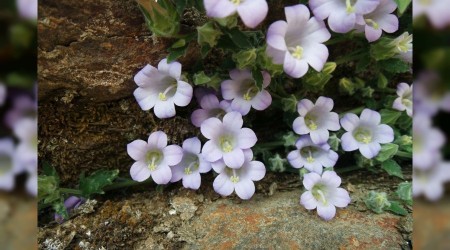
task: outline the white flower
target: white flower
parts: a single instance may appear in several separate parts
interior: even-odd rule
[[[21,168],[17,166],[17,161],[14,144],[12,139],[6,138],[4,139],[0,139],[0,190],[5,190],[9,191],[13,189],[15,184],[15,175],[20,172],[21,172]]]

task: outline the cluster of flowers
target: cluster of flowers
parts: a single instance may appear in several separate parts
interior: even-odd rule
[[[213,184],[215,192],[228,197],[234,190],[241,199],[250,199],[256,190],[253,182],[262,179],[266,171],[264,164],[258,161],[253,161],[253,153],[251,149],[257,141],[255,133],[250,128],[243,128],[243,116],[247,115],[251,109],[264,110],[272,104],[272,97],[266,89],[272,80],[268,72],[262,72],[263,80],[262,86],[258,86],[250,70],[236,70],[229,71],[230,79],[221,82],[220,92],[224,100],[219,100],[216,93],[202,93],[197,96],[201,108],[193,112],[191,120],[208,141],[202,147],[200,139],[195,137],[184,140],[182,147],[175,145],[167,145],[167,135],[161,131],[151,133],[147,141],[137,140],[127,145],[128,154],[136,161],[129,171],[135,181],[143,181],[151,177],[158,185],[181,180],[186,188],[198,189],[201,183],[200,173],[205,173],[212,169],[218,174]],[[300,115],[293,123],[294,131],[301,136],[296,143],[297,148],[288,155],[288,160],[294,168],[304,168],[311,172],[304,175],[303,183],[306,191],[301,197],[301,204],[308,209],[316,209],[321,217],[328,220],[335,216],[336,207],[345,207],[351,202],[347,191],[339,187],[341,183],[340,177],[333,171],[323,171],[324,167],[333,167],[338,159],[337,153],[331,150],[328,143],[329,131],[338,131],[342,126],[347,132],[341,137],[343,151],[352,151],[359,150],[363,156],[370,159],[378,155],[381,148],[380,144],[393,142],[394,133],[391,127],[381,123],[380,113],[366,108],[360,116],[349,113],[339,120],[338,114],[332,111],[334,104],[333,100],[326,97],[319,97],[315,104],[305,98],[298,103],[298,111]],[[321,71],[328,57],[328,49],[323,43],[330,39],[331,35],[323,20],[328,18],[328,24],[333,31],[343,33],[353,30],[365,29],[367,40],[372,41],[379,39],[383,30],[389,33],[395,32],[398,28],[398,18],[391,14],[397,7],[393,0],[358,0],[354,1],[328,0],[310,1],[310,6],[316,17],[310,17],[310,11],[306,6],[301,4],[285,8],[286,21],[277,21],[270,26],[267,35],[267,53],[274,63],[283,65],[285,73],[292,77],[297,78],[304,76],[311,65],[316,71]],[[156,116],[161,119],[176,116],[175,106],[187,106],[191,101],[193,94],[193,87],[181,78],[181,64],[177,62],[168,63],[164,58],[156,68],[150,65],[145,66],[134,78],[138,87],[133,94],[143,111],[153,109]],[[208,17],[224,18],[238,13],[245,25],[253,28],[263,21],[267,14],[268,8],[265,0],[246,1],[204,0],[204,4]],[[412,49],[410,45],[411,39],[404,35],[395,42],[402,46],[399,52],[410,53]]]
[[[14,90],[8,93],[10,90],[0,82],[0,109],[4,105],[10,105],[10,109],[6,111],[4,117],[0,117],[2,123],[0,126],[4,126],[12,130],[15,138],[9,136],[0,138],[0,190],[9,191],[15,188],[15,183],[16,175],[26,172],[28,173],[28,179],[26,185],[27,191],[32,195],[37,196],[37,107],[37,103],[28,93],[24,93],[20,91]],[[35,88],[35,95],[37,89]]]
[[[271,105],[271,95],[265,90],[258,90],[250,71],[232,70],[230,74],[231,79],[222,83],[222,94],[226,100],[220,102],[215,94],[205,94],[200,96],[200,104],[202,108],[192,113],[192,123],[201,129],[201,133],[209,140],[202,147],[201,142],[197,137],[186,139],[181,147],[174,145],[167,145],[167,135],[161,131],[154,132],[149,136],[148,141],[138,140],[131,142],[127,147],[128,154],[136,161],[129,170],[133,179],[137,181],[143,181],[151,177],[158,184],[165,184],[182,180],[184,187],[194,189],[199,189],[201,182],[200,173],[205,173],[213,169],[219,174],[216,178],[213,185],[216,192],[224,196],[229,196],[234,190],[241,199],[250,199],[256,190],[253,182],[262,179],[265,174],[265,167],[260,161],[253,161],[253,154],[251,148],[255,145],[257,138],[254,132],[248,128],[243,128],[243,116],[249,112],[251,107],[261,111]],[[156,116],[160,118],[167,118],[175,116],[175,106],[185,106],[189,104],[193,95],[193,89],[189,84],[181,80],[181,64],[177,62],[167,63],[167,59],[163,59],[156,68],[150,65],[143,68],[135,77],[135,81],[139,87],[135,90],[134,94],[141,108],[147,110],[153,108]],[[270,76],[264,72],[264,87],[268,86],[270,82]]]
[[[450,162],[444,160],[441,152],[446,140],[444,133],[437,128],[433,126],[433,117],[440,111],[450,112],[450,93],[441,88],[439,75],[434,72],[425,71],[420,74],[415,82],[414,95],[414,120],[419,122],[414,122],[413,127],[414,146],[413,149],[413,196],[416,197],[423,194],[426,198],[432,201],[438,200],[444,194],[444,183],[450,182]],[[408,90],[399,86],[399,91],[407,91],[409,96],[412,91],[412,87]]]

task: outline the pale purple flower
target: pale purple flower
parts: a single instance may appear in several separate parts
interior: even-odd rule
[[[438,29],[444,28],[450,24],[450,17],[449,12],[450,0],[413,0],[413,18],[415,19],[422,15],[426,15],[430,21],[433,26]]]
[[[209,140],[203,145],[202,154],[207,161],[211,162],[215,162],[221,159],[223,159],[226,165],[231,168],[240,168],[244,162],[245,159],[243,150],[248,149],[255,145],[257,138],[253,130],[246,128],[242,128],[243,122],[242,115],[238,112],[233,111],[226,114],[223,118],[223,122],[217,118],[210,118],[204,121],[201,126],[201,132]]]
[[[270,75],[266,72],[262,72],[263,78],[263,84],[261,92],[256,85],[256,83],[252,76],[252,73],[248,70],[240,70],[237,69],[230,71],[230,80],[226,80],[221,83],[221,88],[223,99],[231,101],[231,108],[232,110],[240,112],[243,116],[248,114],[252,106],[256,110],[265,110],[272,102],[272,98],[269,92],[264,88],[267,88],[270,83],[271,79]]]
[[[4,190],[9,191],[13,189],[15,184],[15,175],[23,170],[17,164],[17,156],[15,153],[15,148],[13,140],[9,138],[2,138],[0,141],[0,190]]]
[[[431,118],[427,115],[422,113],[414,113],[413,132],[413,162],[414,168],[419,169],[426,169],[430,168],[436,164],[437,162],[441,160],[441,155],[440,151],[442,147],[445,143],[445,136],[439,129],[432,127],[432,122]]]
[[[86,199],[85,199],[81,197],[73,196],[71,196],[64,201],[64,206],[68,214],[69,214],[80,206],[85,203]],[[56,222],[61,224],[64,220],[63,216],[59,214],[55,213],[54,218]]]
[[[36,118],[23,118],[17,122],[14,126],[14,132],[15,136],[19,139],[19,143],[16,149],[17,160],[17,164],[24,170],[31,174],[35,174],[37,172],[38,154],[37,152],[38,148],[38,137],[37,132],[38,126]]]
[[[342,126],[347,132],[341,137],[341,144],[344,151],[353,151],[358,149],[363,156],[370,159],[378,155],[381,148],[380,144],[391,143],[394,139],[394,130],[389,126],[384,124],[380,124],[381,120],[381,116],[378,112],[368,109],[364,109],[359,117],[352,113],[345,114],[345,115],[340,121]]]
[[[412,188],[414,197],[420,196],[422,193],[429,201],[435,201],[442,197],[444,190],[444,184],[450,181],[450,163],[441,161],[433,166],[427,169],[423,169],[413,168],[413,179],[414,179]]]
[[[361,18],[357,18],[357,26],[361,25],[362,29],[365,33],[365,35],[368,41],[371,42],[378,40],[381,36],[383,31],[387,33],[393,33],[397,31],[399,26],[399,22],[397,16],[390,13],[394,12],[397,7],[397,5],[394,0],[380,0],[380,3],[375,10],[365,15]]]
[[[199,188],[201,184],[201,178],[200,173],[208,173],[211,169],[211,164],[205,160],[201,153],[201,142],[197,137],[193,137],[185,140],[182,145],[183,153],[183,157],[180,163],[176,165],[171,167],[172,175],[171,182],[176,182],[182,179],[183,187],[193,189],[195,190]]]
[[[332,219],[336,213],[336,207],[344,208],[352,201],[348,193],[345,189],[339,187],[341,184],[341,178],[333,171],[325,171],[321,176],[316,173],[309,173],[304,175],[303,184],[306,190],[301,196],[299,203],[309,210],[317,209],[318,215],[327,221]]]
[[[415,85],[413,94],[414,104],[414,109],[415,113],[423,113],[428,115],[433,116],[441,110],[445,111],[450,112],[450,93],[447,89],[445,84],[440,77],[436,72],[429,71],[425,71],[420,73],[414,84]]]
[[[274,64],[283,64],[284,70],[288,75],[295,78],[299,78],[305,75],[309,68],[308,64],[317,71],[321,71],[329,55],[328,49],[323,43],[330,39],[331,35],[327,29],[324,22],[314,17],[310,17],[310,12],[306,6],[301,4],[285,8],[286,21],[277,21],[270,25],[267,34],[267,47],[266,54],[273,59]]]
[[[250,28],[254,28],[260,24],[264,20],[267,15],[268,11],[268,5],[266,0],[204,0],[204,5],[206,12],[209,17],[220,18],[225,18],[234,14],[237,12],[245,25]]]
[[[266,169],[263,163],[259,161],[252,161],[253,155],[252,151],[249,149],[244,150],[245,160],[239,168],[231,168],[225,165],[222,169],[215,168],[214,170],[220,174],[215,178],[213,184],[214,190],[218,193],[223,196],[229,196],[235,191],[238,196],[242,199],[247,200],[253,196],[255,192],[255,188],[254,181],[258,181],[262,179],[265,175]]]
[[[38,195],[38,188],[37,171],[29,173],[28,174],[27,180],[25,185],[27,192],[31,195],[35,197]]]
[[[174,166],[181,162],[183,156],[183,152],[182,148],[176,145],[171,145],[167,146],[167,135],[161,131],[157,131],[150,134],[147,142],[140,140],[135,140],[127,145],[127,151],[130,157],[136,161],[131,167],[130,174],[133,180],[140,182],[144,181],[151,176],[154,182],[158,184],[166,184],[171,180],[172,176],[171,166]]]
[[[6,86],[1,83],[0,84],[0,106],[1,106],[5,103],[7,95],[7,90]]]
[[[150,65],[145,66],[142,70],[138,72],[134,78],[134,80],[139,87],[134,91],[134,95],[140,106],[143,110],[149,110],[154,107],[155,115],[159,118],[169,118],[176,115],[175,105],[182,107],[187,106],[191,101],[193,93],[193,89],[191,85],[181,80],[181,64],[177,62],[167,63],[167,59],[164,59],[159,62],[158,69]]]
[[[219,101],[216,95],[212,94],[208,94],[203,96],[202,97],[200,103],[201,108],[194,111],[191,116],[191,121],[195,127],[200,127],[203,122],[207,119],[212,117],[221,118],[228,112],[232,111],[231,106],[231,102],[226,100]]]
[[[12,108],[6,113],[4,118],[5,124],[11,128],[13,128],[18,121],[26,117],[33,118],[37,116],[37,101],[27,95],[20,95],[16,97],[15,96],[13,103]]]
[[[196,99],[197,102],[200,103],[204,96],[209,95],[213,95],[217,96],[217,91],[215,89],[208,87],[198,87],[194,89],[194,95]]]
[[[397,92],[398,98],[396,98],[393,104],[393,108],[400,111],[406,111],[408,115],[408,116],[412,117],[413,113],[413,85],[410,86],[406,83],[401,83],[397,85]]]
[[[364,15],[371,13],[380,4],[380,0],[310,0],[309,5],[312,11],[317,18],[321,20],[328,18],[328,24],[331,30],[338,33],[346,33],[350,31],[354,28],[357,21],[359,19]]]
[[[37,20],[38,14],[38,0],[16,0],[17,8],[20,16],[23,18],[31,20]]]
[[[336,163],[338,159],[338,154],[331,149],[329,143],[316,144],[312,141],[309,135],[302,135],[297,141],[295,145],[297,149],[292,151],[288,154],[287,158],[290,164],[295,168],[300,168],[304,167],[311,172],[315,172],[319,174],[323,172],[323,167],[333,167]]]
[[[293,129],[297,134],[301,135],[310,134],[312,141],[317,144],[325,143],[329,138],[329,131],[336,131],[340,129],[339,118],[338,114],[331,111],[334,105],[334,101],[330,98],[324,97],[322,96],[317,99],[315,104],[308,99],[304,99],[299,102],[297,106],[298,112],[301,115],[295,119],[293,123]]]

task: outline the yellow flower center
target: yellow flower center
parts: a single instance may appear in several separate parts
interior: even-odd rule
[[[241,0],[231,0],[232,3],[236,5],[239,5],[241,2]]]
[[[353,5],[352,6],[352,1],[350,0],[346,0],[346,11],[349,15],[350,14],[355,12],[355,9]]]
[[[366,23],[371,26],[375,29],[379,29],[379,24],[372,19],[365,19]]]
[[[169,86],[169,87],[164,90],[164,92],[160,92],[158,96],[161,101],[165,101],[167,100],[167,96],[168,92],[174,88],[175,87],[177,87],[177,84],[176,83]]]
[[[231,143],[230,139],[226,137],[222,137],[221,139],[220,137],[220,146],[223,152],[228,153],[232,151],[233,149],[232,143]]]
[[[317,130],[318,126],[316,122],[316,118],[314,116],[310,115],[306,115],[305,118],[305,123],[309,129],[315,131],[313,130]]]
[[[360,142],[367,144],[371,142],[372,142],[372,135],[370,131],[366,129],[357,129],[354,134],[355,139]]]
[[[157,170],[156,169],[162,157],[161,153],[160,152],[150,151],[146,154],[146,160],[148,169],[151,171]]]
[[[304,49],[300,46],[296,46],[293,51],[292,54],[293,57],[297,59],[301,59],[302,58]]]
[[[199,164],[198,160],[191,162],[188,167],[187,166],[184,170],[185,175],[189,175],[193,173],[192,169],[195,170],[197,170],[199,168]]]

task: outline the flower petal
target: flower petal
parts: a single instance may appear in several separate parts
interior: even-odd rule
[[[178,164],[178,165],[170,167],[171,168],[172,176],[170,182],[176,182],[182,179],[184,175],[184,171],[185,167],[180,164]]]
[[[285,41],[285,37],[287,30],[288,24],[284,21],[276,21],[270,25],[268,30],[267,33],[267,44],[274,49],[278,50],[279,51],[283,51],[283,52],[287,50],[287,46]]]
[[[169,145],[163,149],[164,159],[164,160],[169,166],[173,166],[181,162],[183,155],[183,151],[181,147],[177,145]]]
[[[272,102],[272,98],[270,94],[267,90],[263,90],[255,96],[252,100],[252,106],[255,110],[259,110],[260,111],[264,110],[270,106]]]
[[[207,110],[218,108],[220,108],[219,100],[218,99],[216,95],[212,94],[207,94],[202,97],[200,103],[201,108]]]
[[[307,126],[304,120],[304,117],[300,117],[302,116],[298,117],[294,120],[293,127],[294,132],[300,135],[308,134],[310,131],[310,130]]]
[[[304,60],[298,60],[293,57],[290,53],[286,53],[285,55],[283,67],[284,67],[284,71],[290,76],[294,78],[299,78],[303,76],[307,73],[309,67],[306,61]]]
[[[156,132],[151,133],[148,139],[148,143],[149,147],[153,149],[155,148],[162,149],[166,147],[167,145],[167,136],[164,132],[160,131],[156,131]]]
[[[202,149],[202,154],[206,160],[210,162],[214,162],[219,160],[223,157],[223,153],[222,152],[213,141],[210,140],[205,143]]]
[[[313,172],[304,175],[303,183],[304,187],[308,190],[311,190],[314,186],[317,183],[321,180],[321,176],[318,174]]]
[[[328,19],[328,26],[329,24],[331,30],[338,33],[346,33],[353,29],[355,25],[356,21],[356,17],[355,13],[349,14],[348,15],[346,11],[339,10],[335,10],[337,11],[332,11]]]
[[[383,124],[379,125],[378,125],[375,131],[373,140],[379,143],[389,143],[393,141],[394,139],[394,133],[393,129],[390,126]]]
[[[297,105],[297,109],[299,114],[304,117],[305,116],[307,115],[310,110],[314,108],[314,103],[307,99],[302,99]]]
[[[266,49],[266,54],[271,58],[273,63],[275,64],[279,64],[279,65],[284,63],[285,54],[287,53],[287,52],[283,50],[279,50],[274,48],[269,45],[268,45]]]
[[[381,29],[388,33],[393,33],[397,31],[399,27],[399,22],[397,16],[393,15],[394,14],[391,14],[383,16],[383,18],[379,20],[378,21],[379,24]]]
[[[211,162],[211,165],[214,171],[219,174],[224,170],[226,166],[223,160],[224,159],[220,159],[220,160],[213,162]]]
[[[221,83],[221,89],[222,97],[226,100],[233,100],[237,95],[238,88],[239,84],[233,80],[226,80]]]
[[[224,153],[223,155],[223,159],[225,163],[228,167],[236,169],[237,168],[241,168],[244,163],[245,159],[243,151],[239,148],[236,148],[231,151],[232,152]]]
[[[158,98],[157,93],[151,88],[146,88],[138,87],[133,93],[133,94],[135,98],[142,110],[146,111],[149,110],[154,107]]]
[[[199,154],[201,151],[201,142],[197,137],[194,137],[184,140],[182,145],[183,151],[188,152],[194,154]]]
[[[333,99],[326,97],[320,96],[316,101],[315,106],[319,107],[324,111],[329,112],[333,109],[334,105],[334,103]]]
[[[333,193],[329,200],[329,202],[333,204],[334,206],[342,208],[348,206],[348,205],[351,201],[351,199],[348,192],[345,189],[341,188],[337,188]]]
[[[310,19],[310,12],[308,8],[304,5],[300,4],[297,4],[297,5],[285,7],[285,14],[287,22],[289,25],[294,27],[297,26],[297,27],[296,28],[305,26],[304,24]],[[304,25],[299,26],[296,25],[302,24]]]
[[[370,42],[376,41],[377,40],[381,37],[382,33],[382,29],[380,28],[378,28],[376,29],[369,25],[365,25],[365,33],[366,39]]]
[[[310,43],[312,44],[305,45],[304,49],[303,58],[308,64],[318,72],[322,71],[323,67],[327,60],[329,55],[328,49],[325,45],[317,43]]]
[[[133,180],[140,182],[142,182],[149,178],[151,174],[150,170],[149,170],[144,162],[138,161],[133,164],[130,169],[130,174]]]
[[[243,120],[242,115],[238,112],[234,112],[234,111],[226,114],[223,118],[223,126],[226,128],[231,130],[232,131],[237,131],[241,129],[243,124]]]
[[[381,149],[381,148],[380,144],[376,142],[372,142],[372,143],[360,145],[359,150],[362,155],[368,159],[371,159],[378,155],[378,154]]]
[[[292,151],[288,154],[287,159],[291,165],[292,167],[297,168],[301,168],[303,167],[305,163],[301,156],[299,152],[299,150],[295,150],[293,151]]]
[[[211,163],[205,160],[202,155],[200,155],[199,160],[199,172],[202,173],[206,173],[210,171],[212,167],[211,168]]]
[[[201,183],[201,178],[200,173],[191,173],[193,174],[185,175],[183,178],[182,182],[184,187],[187,188],[191,189],[196,190],[200,187]]]
[[[265,18],[267,16],[268,10],[268,5],[266,1],[267,0],[254,0],[252,1],[244,1],[238,6],[237,11],[243,22],[246,26],[250,28],[254,28],[260,24]]]
[[[213,183],[213,187],[216,192],[223,196],[229,196],[234,190],[234,186],[230,179],[229,178],[225,173],[220,173],[215,179]]]
[[[325,129],[319,129],[310,132],[311,140],[316,144],[320,144],[325,143],[328,141],[329,137],[329,131]]]
[[[145,141],[141,140],[135,140],[127,145],[127,152],[130,157],[134,160],[136,161],[143,160],[145,157],[146,152],[147,154],[148,145]]]
[[[300,198],[300,204],[306,208],[306,209],[311,210],[316,208],[317,206],[317,201],[312,194],[312,192],[311,191],[307,191],[303,193]]]
[[[362,112],[360,117],[360,121],[366,123],[364,124],[372,125],[376,125],[380,124],[381,120],[381,116],[380,113],[377,112],[369,109],[364,109]]]
[[[191,121],[193,125],[197,127],[201,127],[201,125],[206,119],[210,118],[210,115],[208,111],[204,109],[198,109],[194,111],[191,116]]]
[[[341,184],[341,179],[337,174],[336,172],[332,171],[325,171],[322,175],[322,182],[327,184],[327,186],[335,188],[339,187]]]
[[[231,1],[225,0],[204,0],[204,5],[206,12],[209,17],[223,18],[227,17],[231,15],[236,11],[236,7]]]
[[[328,153],[325,154],[317,160],[325,167],[333,167],[336,163],[339,157],[337,153],[335,151],[329,150]]]
[[[238,112],[243,116],[247,115],[250,111],[251,107],[251,102],[249,101],[247,101],[241,98],[237,98],[232,101],[231,108],[233,111],[237,111]]]
[[[178,106],[183,107],[188,105],[191,101],[193,94],[193,89],[191,85],[183,81],[178,81],[178,85],[177,88],[176,93],[173,98],[174,103]]]
[[[265,175],[266,173],[266,169],[263,163],[259,161],[251,161],[248,166],[249,169],[248,170],[247,174],[252,181],[258,181],[262,179]]]
[[[169,183],[172,177],[172,172],[169,166],[165,165],[159,165],[157,169],[151,173],[152,178],[155,183],[160,185]]]
[[[221,121],[217,118],[213,117],[206,120],[201,124],[201,132],[205,138],[206,137],[208,139],[212,139],[217,137],[222,129],[223,127],[223,125]]]
[[[240,180],[239,182],[235,184],[235,191],[236,193],[241,199],[246,200],[250,199],[254,194],[255,192],[255,187],[254,182],[248,179],[243,179],[245,180]]]
[[[335,206],[329,203],[327,204],[329,205],[325,205],[318,203],[317,208],[317,212],[320,217],[327,221],[333,219],[336,213],[336,209]]]
[[[238,144],[239,148],[243,149],[247,149],[252,147],[256,144],[257,140],[256,133],[255,135],[254,131],[248,128],[242,128],[239,133],[238,138]]]
[[[346,113],[343,118],[341,118],[340,122],[343,128],[347,131],[352,131],[359,125],[360,121],[359,117],[356,115],[352,113]]]
[[[351,132],[346,132],[341,138],[341,145],[343,150],[346,151],[353,151],[359,148],[359,143],[356,141]]]
[[[167,58],[166,58],[162,60],[161,60],[158,65],[158,70],[166,73],[175,79],[180,79],[181,73],[181,69],[182,65],[178,62],[175,61],[170,63],[167,63]]]
[[[161,119],[168,118],[175,116],[176,113],[175,108],[174,102],[172,100],[169,100],[165,101],[157,101],[155,105],[154,110],[156,116]]]

